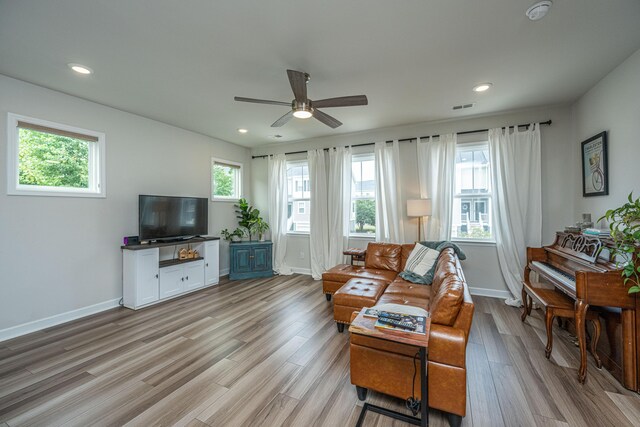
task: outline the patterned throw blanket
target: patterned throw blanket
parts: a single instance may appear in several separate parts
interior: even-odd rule
[[[403,279],[417,284],[429,285],[432,283],[437,265],[437,261],[430,270],[423,276],[414,273],[406,270],[399,274]],[[449,241],[424,241],[419,243],[431,249],[439,251],[448,248],[452,248],[455,252],[460,260],[465,260],[466,256],[462,250],[455,244]]]

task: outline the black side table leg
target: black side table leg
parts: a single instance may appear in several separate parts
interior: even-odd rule
[[[419,351],[420,359],[421,372],[420,376],[421,388],[421,427],[427,427],[429,424],[429,418],[428,385],[427,378],[426,349],[422,346]]]

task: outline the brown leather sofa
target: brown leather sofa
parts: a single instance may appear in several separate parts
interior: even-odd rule
[[[459,425],[466,414],[466,348],[473,315],[474,307],[457,255],[449,248],[442,250],[439,256],[432,285],[420,285],[405,281],[399,276],[414,245],[402,245],[379,243],[368,243],[364,266],[339,265],[323,273],[323,292],[329,296],[334,295],[334,316],[340,333],[361,308],[386,303],[401,304],[422,307],[430,312],[431,324],[428,359],[429,407],[448,412],[450,425]],[[416,384],[412,386],[414,370],[414,358],[417,348],[359,335],[352,334],[350,346],[351,356],[351,381],[357,388],[359,399],[365,400],[368,389],[405,399],[411,397],[420,398],[419,370],[415,377]]]

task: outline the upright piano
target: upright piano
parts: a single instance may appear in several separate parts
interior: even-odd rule
[[[531,286],[530,276],[532,272],[537,273],[540,281],[551,285],[575,300],[575,326],[581,354],[581,362],[578,376],[579,382],[584,382],[586,377],[586,343],[585,316],[589,306],[599,306],[605,322],[606,337],[598,348],[598,354],[604,366],[627,388],[640,393],[640,303],[640,299],[634,294],[628,294],[629,285],[625,285],[620,271],[613,261],[608,248],[614,243],[610,240],[575,233],[558,232],[552,245],[539,248],[527,248],[527,263],[524,273],[524,284]]]

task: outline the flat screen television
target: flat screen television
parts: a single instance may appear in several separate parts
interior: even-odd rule
[[[140,241],[175,239],[196,236],[203,236],[208,234],[208,198],[162,196],[152,195],[139,195],[139,237]]]

